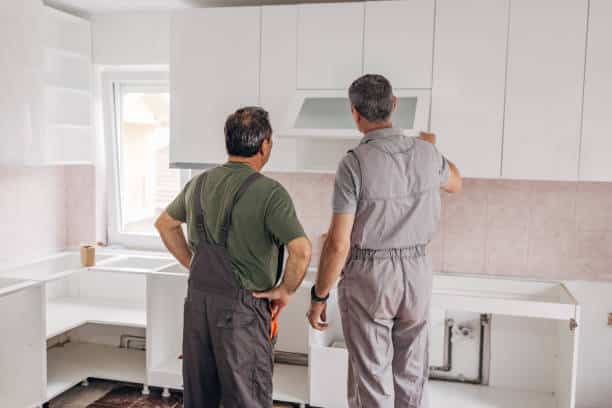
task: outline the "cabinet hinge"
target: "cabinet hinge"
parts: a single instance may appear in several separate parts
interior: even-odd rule
[[[578,326],[576,319],[572,318],[571,318],[569,322],[569,325],[570,331],[574,331]]]

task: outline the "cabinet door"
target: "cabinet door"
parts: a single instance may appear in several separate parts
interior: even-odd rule
[[[209,8],[177,13],[173,16],[171,24],[171,128],[170,159],[171,165],[185,165],[210,166],[225,162],[226,156],[223,128],[226,117],[240,107],[259,104],[260,20],[261,7],[242,7],[238,8]]]
[[[40,156],[40,141],[43,134],[44,115],[42,61],[42,36],[41,32],[43,7],[41,2],[36,0],[17,1],[0,1],[0,134],[2,138],[2,146],[0,150],[0,164],[22,165],[34,155]]]
[[[437,0],[436,39],[432,96],[431,129],[438,134],[438,145],[442,152],[458,165],[465,177],[500,177],[506,58],[509,0],[470,0],[459,2],[452,0]]]
[[[612,181],[612,161],[609,156],[612,151],[612,106],[610,99],[612,92],[612,53],[610,49],[610,40],[612,36],[612,3],[608,0],[591,0],[590,11],[584,103],[584,112],[581,155],[580,160],[580,180]]]
[[[576,180],[578,172],[578,160],[584,75],[585,47],[587,12],[587,0],[511,0],[506,104],[502,167],[502,176],[506,178],[564,180]]]
[[[297,49],[296,45],[297,31],[297,20],[298,10],[297,6],[291,5],[287,6],[265,6],[262,10],[261,92],[261,105],[269,112],[273,130],[273,149],[270,161],[266,166],[266,170],[277,171],[288,171],[296,169],[296,141],[282,136],[283,130],[291,127],[292,123],[289,112],[292,101],[295,97],[297,84],[296,61]]]
[[[374,73],[381,74],[387,77],[395,88],[431,88],[434,17],[434,0],[406,0],[404,1],[391,1],[367,2],[365,15],[364,58],[364,73]]]
[[[362,73],[363,57],[363,39],[364,3],[346,3],[344,4],[325,4],[303,5],[299,6],[297,41],[298,46],[297,63],[297,77],[299,89],[345,89]]]

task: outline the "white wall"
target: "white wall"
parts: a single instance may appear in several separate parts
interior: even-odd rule
[[[612,283],[574,281],[565,283],[581,306],[581,314],[579,346],[579,360],[577,390],[577,408],[607,408],[611,406],[612,402],[612,327],[607,326],[607,319],[608,313],[612,313]]]
[[[92,16],[93,54],[94,64],[103,65],[161,65],[169,64],[170,22],[170,13],[135,13],[133,14],[123,14]]]

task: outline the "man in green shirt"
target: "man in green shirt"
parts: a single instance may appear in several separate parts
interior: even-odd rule
[[[181,264],[190,269],[189,282],[184,314],[183,351],[184,408],[225,407],[272,407],[272,375],[273,361],[270,326],[302,281],[310,261],[311,245],[305,235],[288,192],[277,182],[259,173],[270,157],[272,146],[272,131],[266,111],[256,106],[240,109],[228,117],[225,127],[226,146],[229,156],[228,162],[193,178],[156,221],[156,226],[165,245]],[[287,247],[289,256],[281,279],[282,257],[283,246]],[[181,227],[182,222],[187,224],[188,243]]]

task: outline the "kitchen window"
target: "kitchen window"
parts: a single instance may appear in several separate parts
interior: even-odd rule
[[[162,249],[161,242],[153,225],[156,218],[179,192],[189,176],[188,171],[169,168],[170,95],[167,74],[146,73],[147,78],[139,79],[134,72],[124,76],[115,74],[103,82],[107,91],[105,107],[106,131],[106,145],[109,182],[108,223],[109,243],[144,249]]]

